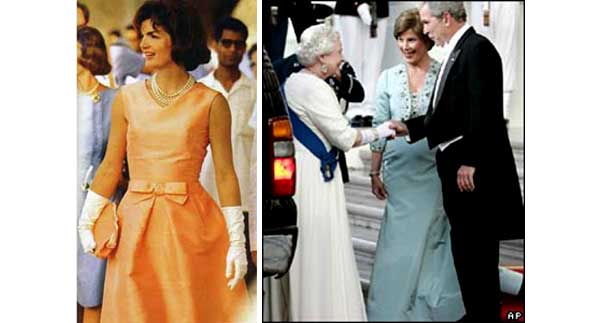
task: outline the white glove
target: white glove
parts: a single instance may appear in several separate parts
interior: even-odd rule
[[[93,253],[96,246],[93,235],[92,229],[102,210],[111,201],[99,195],[91,190],[88,190],[87,196],[84,203],[79,220],[78,229],[80,240],[85,253]]]
[[[367,144],[375,141],[381,138],[386,138],[391,136],[395,136],[396,132],[395,129],[390,129],[391,121],[387,121],[374,128],[365,130],[361,130],[362,144]]]
[[[247,271],[247,262],[245,244],[244,225],[243,214],[241,206],[234,206],[230,207],[222,207],[221,210],[225,219],[229,235],[230,244],[226,259],[226,278],[230,278],[232,275],[232,271],[235,270],[235,273],[228,283],[228,288],[233,289],[238,282],[243,279]]]
[[[360,18],[365,25],[370,26],[372,22],[372,17],[370,14],[369,10],[369,6],[366,2],[361,4],[357,7],[357,11]]]

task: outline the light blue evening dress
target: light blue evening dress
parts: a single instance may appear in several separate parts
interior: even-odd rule
[[[378,240],[375,260],[367,302],[368,321],[456,321],[465,314],[452,256],[450,240],[450,226],[443,209],[441,186],[435,163],[435,151],[429,149],[426,139],[410,145],[403,137],[392,140],[381,140],[371,145],[372,151],[383,151],[383,181],[388,195]],[[432,59],[423,88],[417,93],[409,93],[407,66],[403,63],[384,71],[378,81],[376,93],[376,111],[373,122],[374,127],[387,120],[405,120],[425,114],[433,91],[440,64]]]

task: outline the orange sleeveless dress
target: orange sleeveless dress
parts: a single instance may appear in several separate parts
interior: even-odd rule
[[[199,83],[170,106],[163,108],[153,100],[143,81],[122,88],[124,113],[128,123],[127,138],[127,155],[131,180],[127,191],[118,208],[119,221],[121,229],[118,248],[107,264],[101,323],[161,323],[174,322],[181,323],[241,321],[248,310],[248,297],[244,281],[238,283],[233,291],[228,289],[225,271],[229,239],[225,222],[219,207],[204,190],[198,180],[201,167],[209,140],[209,113],[212,102],[218,93]]]

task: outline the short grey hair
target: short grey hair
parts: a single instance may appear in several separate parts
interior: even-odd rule
[[[437,18],[441,18],[444,12],[448,12],[452,17],[458,21],[462,22],[466,21],[467,17],[466,11],[463,2],[453,2],[447,1],[434,2],[424,1],[422,6],[428,5],[429,9],[430,9],[433,16]]]
[[[310,27],[303,31],[300,38],[301,38],[299,46],[296,53],[299,63],[305,66],[311,66],[318,62],[318,56],[329,54],[333,52],[337,41],[340,40],[340,35],[330,24],[317,24]]]

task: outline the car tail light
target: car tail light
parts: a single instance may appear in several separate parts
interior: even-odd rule
[[[293,139],[291,126],[287,117],[277,117],[269,121],[269,134],[271,146],[270,148],[271,172],[271,195],[280,197],[285,196],[292,196],[295,192],[295,164]]]
[[[273,164],[273,194],[277,196],[282,196],[293,195],[295,190],[295,162],[293,157],[287,157],[283,158],[275,158]]]
[[[273,143],[273,157],[289,157],[294,156],[294,149],[293,142],[288,140],[284,141],[277,141]]]
[[[274,141],[281,140],[292,140],[292,131],[290,123],[288,119],[284,117],[285,118],[279,118],[272,121],[271,126],[271,133]]]

